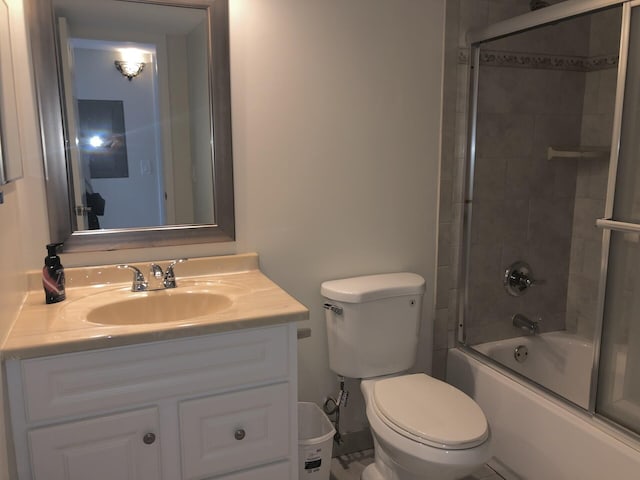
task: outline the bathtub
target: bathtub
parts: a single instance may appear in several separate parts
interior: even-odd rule
[[[493,458],[490,465],[507,480],[600,480],[606,478],[621,480],[640,478],[640,443],[611,429],[606,423],[532,386],[526,385],[513,376],[499,370],[461,349],[451,349],[448,354],[447,381],[464,391],[477,401],[487,417],[492,433]],[[486,344],[476,347],[487,355],[506,360],[510,368],[535,376],[537,383],[559,385],[569,394],[579,396],[588,393],[588,379],[574,370],[580,356],[586,354],[591,362],[588,343],[562,333],[542,334],[540,339],[524,337]],[[511,366],[513,350],[517,345],[527,345],[530,354],[524,363]],[[563,357],[561,346],[568,348],[569,354]]]
[[[520,337],[477,345],[475,349],[505,366],[575,403],[587,410],[589,401],[591,368],[593,361],[593,344],[587,340],[564,332],[552,332],[534,336]],[[517,361],[515,355],[515,348],[525,346],[529,355],[524,356],[520,348],[522,362]]]

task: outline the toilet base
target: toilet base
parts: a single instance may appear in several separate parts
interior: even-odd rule
[[[359,480],[434,480],[444,478],[439,476],[436,477],[412,474],[404,471],[402,476],[400,476],[395,472],[389,469],[384,469],[385,473],[383,475],[377,465],[374,463],[367,466],[363,471]],[[455,478],[462,478],[468,476],[466,474],[461,477],[457,475]]]
[[[375,462],[365,468],[361,475],[361,480],[435,480],[422,474],[418,475],[407,471],[391,459],[379,445],[374,435],[374,448]]]
[[[474,452],[462,450],[458,451],[443,451],[448,460],[457,453],[472,453],[472,458],[463,458],[464,461],[442,463],[437,461],[432,452],[431,462],[412,457],[403,452],[396,449],[393,456],[389,453],[388,448],[396,448],[389,444],[381,445],[378,435],[373,430],[374,450],[375,461],[365,468],[361,475],[361,480],[458,480],[464,478],[478,468],[490,458],[488,443]],[[403,460],[399,463],[397,459]],[[374,424],[377,424],[374,417]]]
[[[365,468],[361,475],[361,480],[386,480],[379,471],[374,463]]]

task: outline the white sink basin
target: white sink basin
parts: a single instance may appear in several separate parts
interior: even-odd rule
[[[231,298],[225,295],[208,292],[181,291],[158,291],[156,292],[136,293],[128,296],[124,299],[114,301],[88,310],[86,316],[87,322],[106,325],[131,325],[176,322],[212,314],[225,310],[232,306],[233,302]]]

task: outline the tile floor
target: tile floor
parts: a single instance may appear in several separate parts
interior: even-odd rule
[[[364,451],[345,455],[332,459],[331,472],[330,480],[360,480],[360,476],[365,467],[374,461],[373,450],[368,450]],[[488,466],[483,466],[472,475],[466,477],[462,480],[502,480],[504,479]]]

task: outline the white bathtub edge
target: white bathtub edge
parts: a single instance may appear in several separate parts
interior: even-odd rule
[[[640,470],[640,444],[633,448],[595,426],[597,421],[576,413],[512,380],[458,349],[450,349],[448,354],[447,371],[447,381],[475,399],[487,416],[492,431],[495,462],[494,468],[506,478],[540,480],[551,478],[555,480],[600,480],[604,478],[634,478]]]

